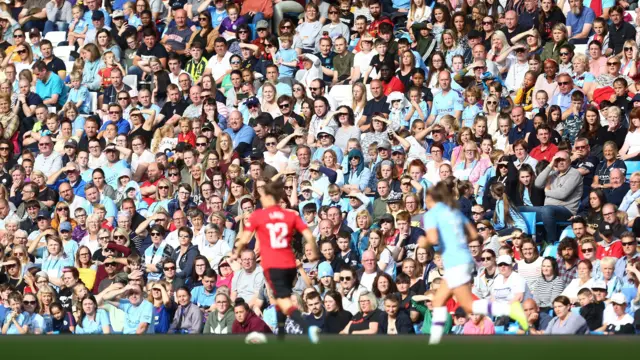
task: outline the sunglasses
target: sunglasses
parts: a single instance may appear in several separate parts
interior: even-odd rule
[[[108,267],[114,267],[117,265],[114,263],[107,263],[103,266]]]
[[[57,208],[56,211],[69,211],[69,208],[67,207],[60,207],[62,208]]]
[[[484,227],[479,227],[478,226],[477,231],[481,232],[486,230],[488,228]]]
[[[234,64],[235,65],[240,64],[240,61],[236,61],[238,60],[234,61],[231,61],[230,64]]]
[[[199,21],[208,21],[208,18],[204,17],[200,18],[199,17]]]
[[[121,235],[116,235],[112,237],[115,239],[113,240],[122,239],[126,239],[126,237]]]
[[[289,25],[284,25],[279,28],[284,29],[290,29],[293,27]]]
[[[30,301],[24,300],[23,303],[23,305],[36,305],[37,302],[34,300],[35,301]]]
[[[490,261],[494,258],[492,257],[482,257],[481,259],[484,261]]]
[[[570,54],[566,52],[562,52],[558,55],[563,56],[567,56]]]
[[[617,62],[607,62],[607,65],[610,66],[615,66],[621,63]]]
[[[170,177],[175,176],[179,176],[179,173],[170,173],[168,174]]]
[[[207,143],[196,143],[196,146],[200,147],[201,146],[206,147],[207,145]]]
[[[176,267],[174,266],[170,266],[172,267],[166,267],[162,268],[166,271],[169,271],[176,270]]]
[[[292,190],[293,188],[293,186],[285,186],[284,189],[287,190]]]
[[[497,101],[487,101],[487,104],[492,105],[497,105]]]
[[[345,277],[339,277],[339,279],[341,282],[344,281],[351,281],[353,278],[349,276]]]
[[[635,246],[636,244],[636,242],[634,241],[630,242],[622,242],[622,246]]]
[[[282,104],[280,104],[279,107],[281,109],[285,109],[290,107],[290,104],[286,103]]]
[[[487,22],[483,21],[482,24],[483,25],[493,25],[493,22],[489,21]]]
[[[631,47],[624,47],[624,51],[631,51],[634,49]]]
[[[583,248],[582,251],[584,253],[589,253],[594,252],[594,248]]]
[[[312,91],[317,91],[321,88],[317,87],[310,87],[309,89]]]
[[[558,82],[558,85],[561,86],[565,86],[570,84],[570,82]]]
[[[26,50],[18,50],[17,53],[19,54],[23,54],[27,52]]]
[[[242,30],[237,32],[240,34],[246,34],[249,32],[245,30]]]
[[[9,151],[9,147],[0,147],[0,151]]]
[[[266,146],[274,146],[277,144],[274,142],[268,142],[270,143],[265,143]]]
[[[161,236],[161,234],[157,232],[153,232],[150,234],[152,237],[157,236]]]
[[[338,14],[338,12],[336,11],[329,11],[328,14]]]

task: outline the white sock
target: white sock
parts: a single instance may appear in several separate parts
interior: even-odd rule
[[[489,313],[489,302],[490,301],[482,299],[484,300],[477,300],[473,301],[472,306],[472,310],[474,314],[484,315],[488,315]]]
[[[490,304],[491,314],[489,315],[498,317],[501,316],[506,316],[510,314],[511,307],[509,303],[505,302],[493,302]]]
[[[431,332],[429,340],[429,344],[438,344],[441,340],[443,334],[444,326],[445,320],[446,322],[447,308],[445,307],[438,307],[434,309],[432,315],[432,322],[430,332]]]

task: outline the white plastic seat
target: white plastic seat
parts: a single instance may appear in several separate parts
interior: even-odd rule
[[[70,53],[74,50],[74,46],[58,46],[53,48],[53,55],[57,57],[64,61],[68,61],[69,59]]]
[[[123,83],[127,85],[132,89],[138,90],[137,89],[137,83],[138,83],[136,75],[127,75],[123,77]]]
[[[66,41],[66,37],[67,33],[63,31],[50,31],[45,35],[44,39],[49,40],[52,44],[54,48],[61,42]]]

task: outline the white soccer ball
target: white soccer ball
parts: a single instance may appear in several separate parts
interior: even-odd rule
[[[265,334],[258,332],[251,332],[246,336],[245,341],[246,344],[263,344],[267,343],[267,338]]]

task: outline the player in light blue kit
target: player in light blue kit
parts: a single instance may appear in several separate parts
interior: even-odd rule
[[[423,223],[426,236],[420,237],[418,245],[423,248],[439,245],[445,270],[444,280],[437,291],[433,300],[433,314],[429,344],[438,344],[441,339],[447,311],[446,301],[454,295],[462,308],[469,314],[473,313],[494,316],[503,316],[508,315],[518,323],[525,332],[528,328],[528,322],[520,302],[507,303],[491,302],[484,300],[473,300],[470,284],[472,280],[473,259],[468,248],[468,242],[478,237],[475,227],[468,220],[456,207],[456,202],[453,194],[454,182],[448,180],[444,180],[429,188],[426,193],[425,204],[429,210],[423,217]]]

